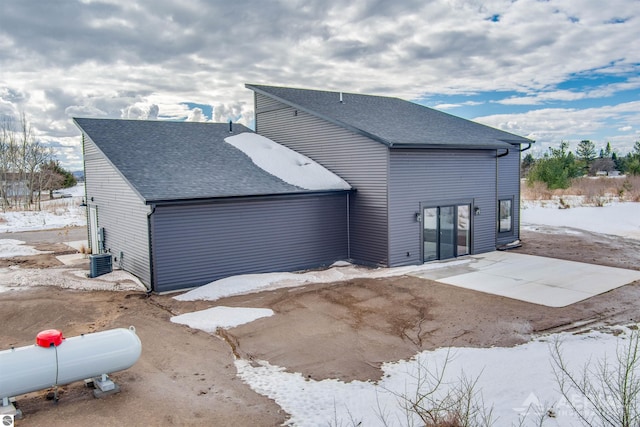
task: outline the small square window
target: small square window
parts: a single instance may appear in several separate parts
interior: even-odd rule
[[[500,233],[511,232],[512,230],[512,199],[499,200],[499,219],[498,230]]]

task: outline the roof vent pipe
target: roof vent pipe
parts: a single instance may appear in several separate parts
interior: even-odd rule
[[[232,125],[232,121],[230,119],[229,122],[229,133],[232,133],[233,131]]]
[[[339,101],[341,104],[344,103],[343,100],[343,94],[341,91],[339,94]]]

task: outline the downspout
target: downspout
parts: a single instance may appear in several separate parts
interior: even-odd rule
[[[509,154],[508,148],[505,154],[496,155],[495,164],[496,162],[495,173],[495,196],[494,205],[493,209],[495,213],[494,222],[494,248],[497,248],[498,230],[499,210],[498,205],[499,207],[499,158],[505,156]]]
[[[350,196],[351,192],[347,193],[346,213],[347,219],[346,217],[347,233],[347,257],[350,262],[351,258],[350,237]]]
[[[257,113],[257,94],[254,90],[253,94],[254,102],[254,130],[257,134],[259,132],[258,128]]]
[[[518,213],[518,223],[517,236],[518,240],[520,239],[521,223],[521,204],[522,198],[521,191],[521,187],[520,183],[522,179],[521,161],[522,161],[521,155],[520,155],[518,167],[518,184],[519,182],[518,191],[518,207],[517,205]],[[532,147],[532,143],[528,143],[527,147],[519,150],[521,153],[528,150]]]
[[[84,192],[84,197],[83,201],[85,205],[85,216],[87,224],[87,245],[89,246],[91,241],[90,230],[89,209],[87,191],[86,157],[85,152],[85,134],[83,130],[82,135],[82,152],[83,158]]]
[[[156,205],[151,203],[151,211],[147,215],[148,239],[149,260],[150,274],[150,282],[149,287],[146,294],[151,294],[154,290],[154,267],[153,256],[152,241],[151,216],[155,213]]]
[[[495,182],[496,194],[494,206],[496,215],[494,223],[495,230],[494,235],[496,248],[497,246],[497,242],[499,230],[498,224],[499,218],[499,214],[500,216],[498,205],[499,207],[499,196],[500,198],[499,189],[499,183],[500,185],[499,176],[499,158],[504,157],[508,155],[511,149],[504,149],[506,150],[503,154],[498,154],[496,149],[496,171],[495,176],[496,184]]]

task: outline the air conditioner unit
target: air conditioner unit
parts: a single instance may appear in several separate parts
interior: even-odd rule
[[[93,254],[89,256],[90,262],[90,272],[89,277],[94,278],[98,276],[112,272],[112,256],[108,253],[103,254]]]

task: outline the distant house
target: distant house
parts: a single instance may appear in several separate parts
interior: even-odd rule
[[[519,238],[519,153],[530,146],[531,140],[395,98],[257,85],[246,85],[254,91],[256,134],[240,125],[155,121],[74,118],[83,135],[90,242],[93,253],[110,252],[116,265],[138,276],[149,288],[157,292],[194,287],[234,274],[303,269],[325,265],[340,259],[373,266],[401,266],[489,251]]]

